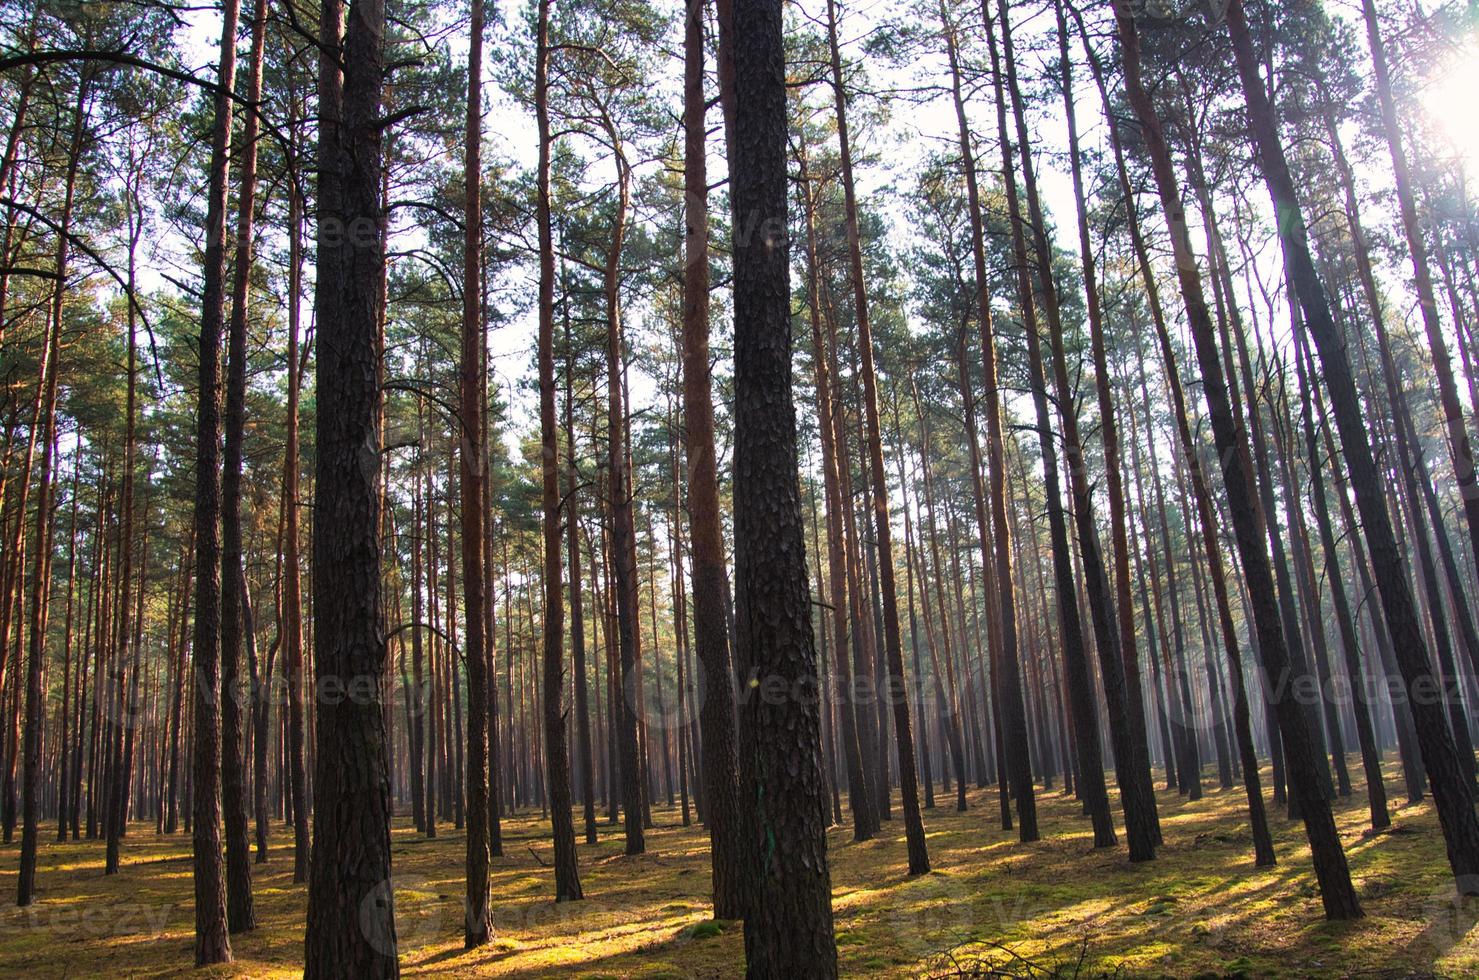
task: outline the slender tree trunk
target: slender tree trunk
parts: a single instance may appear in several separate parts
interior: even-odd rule
[[[196,599],[192,659],[195,666],[193,688],[192,843],[194,860],[195,964],[201,966],[231,961],[221,836],[220,764],[221,754],[219,655],[220,651],[221,599],[219,522],[221,503],[219,439],[220,427],[220,347],[224,313],[226,216],[233,105],[228,93],[234,88],[238,0],[225,0],[208,185],[202,316],[200,331],[194,536],[196,544]]]
[[[710,837],[710,865],[713,870],[714,918],[737,918],[744,915],[748,896],[745,882],[735,719],[734,667],[728,629],[729,582],[725,570],[725,545],[719,513],[719,480],[714,435],[713,384],[708,353],[708,182],[704,87],[704,20],[702,4],[690,3],[683,36],[683,134],[683,206],[685,210],[683,249],[683,446],[688,461],[688,526],[694,596],[694,650],[701,673],[695,680],[695,712],[698,716],[704,815]]]
[[[1102,574],[1102,558],[1088,558],[1089,544],[1098,552],[1081,440],[1069,441],[1069,462],[1082,506],[1078,513],[1080,545],[1091,584],[1097,579],[1102,596],[1095,628],[1104,684],[1131,860],[1152,858],[1161,836],[1149,758],[1142,687],[1134,625],[1125,496],[1121,480],[1121,458],[1118,427],[1111,391],[1102,312],[1084,192],[1067,25],[1060,0],[1056,0],[1055,10],[1074,193],[1102,442],[1104,450],[1105,484],[1109,504],[1115,594],[1109,596],[1107,577]],[[1067,426],[1073,402],[1062,400],[1067,381],[1064,349],[1060,336],[1054,346],[1054,370],[1059,379],[1060,405]],[[1106,642],[1107,631],[1100,624],[1117,626],[1115,642]]]
[[[464,161],[463,303],[459,363],[459,496],[464,615],[463,654],[468,673],[468,695],[466,767],[464,949],[485,945],[492,937],[489,888],[487,679],[488,669],[484,538],[483,454],[486,449],[481,406],[482,374],[486,367],[482,349],[482,210],[481,206],[482,72],[485,9],[483,0],[471,0]],[[556,465],[552,457],[546,461],[546,470]]]
[[[307,882],[310,855],[309,810],[305,756],[304,698],[305,694],[303,617],[300,570],[299,485],[299,411],[303,364],[307,352],[299,349],[303,258],[302,237],[303,203],[300,191],[301,170],[295,149],[289,160],[289,274],[286,433],[282,490],[285,513],[282,592],[285,654],[288,692],[288,720],[287,734],[294,841],[294,883]],[[291,120],[288,132],[296,132],[297,95],[290,101]]]
[[[579,485],[574,424],[574,395],[575,351],[571,328],[569,289],[564,295],[565,387],[564,422],[567,459],[565,487],[567,540],[574,698],[576,713],[577,762],[582,792],[585,840],[590,846],[597,843],[591,721],[587,683],[585,628],[579,542]]]
[[[69,229],[86,94],[86,82],[79,91],[74,123],[62,229],[57,248],[56,282],[51,303],[41,375],[41,410],[37,420],[42,451],[37,474],[35,547],[29,585],[29,613],[26,667],[22,791],[22,841],[16,905],[26,907],[34,902],[39,837],[41,746],[43,731],[43,663],[45,655],[53,521],[53,465],[57,451],[57,411],[60,345],[69,247]],[[24,514],[17,514],[17,521],[24,520]]]
[[[1253,135],[1270,195],[1280,214],[1288,216],[1279,223],[1280,236],[1307,327],[1318,350],[1366,536],[1376,569],[1380,591],[1395,649],[1409,691],[1431,675],[1409,587],[1400,573],[1400,559],[1360,407],[1344,339],[1339,335],[1311,258],[1298,198],[1280,142],[1273,108],[1267,101],[1240,0],[1230,0],[1227,17]],[[1413,698],[1413,713],[1452,868],[1461,891],[1479,891],[1479,819],[1475,818],[1472,789],[1462,773],[1473,765],[1462,766],[1438,704]],[[1474,474],[1460,475],[1460,486],[1471,486]],[[1461,413],[1448,413],[1451,424],[1463,425]],[[1446,360],[1446,353],[1435,352],[1435,360]],[[1455,451],[1456,465],[1466,455]]]
[[[1206,305],[1197,264],[1190,248],[1179,191],[1160,123],[1140,78],[1139,40],[1132,14],[1125,9],[1116,13],[1129,98],[1150,155],[1175,254],[1178,277],[1196,348],[1217,447],[1221,458],[1236,537],[1252,607],[1260,655],[1270,677],[1285,677],[1289,668],[1289,653],[1281,627],[1260,514],[1254,493],[1245,434],[1237,428],[1228,396],[1212,321]],[[1291,789],[1300,795],[1301,810],[1328,919],[1358,918],[1362,915],[1330,807],[1315,782],[1316,762],[1306,714],[1297,702],[1284,696],[1276,704],[1281,734],[1292,772]]]
[[[578,872],[564,703],[563,632],[564,605],[561,560],[561,506],[554,353],[554,308],[555,264],[550,206],[550,155],[553,150],[548,111],[549,0],[540,0],[535,88],[540,143],[537,210],[540,253],[538,346],[541,448],[543,561],[543,660],[545,753],[554,850],[556,902],[583,898]]]
[[[1003,180],[1006,190],[1019,304],[1028,351],[1029,380],[1036,414],[1035,423],[1041,454],[1064,663],[1075,733],[1080,794],[1093,823],[1095,847],[1113,846],[1115,838],[1104,781],[1098,720],[1077,595],[1059,479],[1057,451],[1050,424],[1037,314],[1037,303],[1027,251],[1025,225],[1028,220],[1038,223],[1036,206],[1030,218],[1023,216],[1019,203],[1013,154],[1007,128],[1006,80],[1016,77],[1010,48],[1002,53],[991,21],[987,26],[996,89],[999,139],[1003,161]],[[1055,317],[1056,298],[1049,273],[1041,257],[1048,250],[1039,242],[1038,253],[1039,286],[1049,318]],[[1029,207],[1036,200],[1025,132],[1018,132],[1024,173],[1029,191]],[[1003,39],[1010,35],[1004,4],[997,4]]]
[[[847,101],[837,35],[836,0],[828,0],[832,76],[841,153],[841,167],[849,253],[863,385],[863,401],[870,472],[874,530],[883,616],[885,690],[892,707],[910,875],[928,873],[930,865],[919,803],[912,728],[903,659],[886,478],[883,462],[878,387],[866,284],[864,276],[846,108]]]
[[[248,823],[244,725],[253,699],[249,675],[242,672],[244,621],[242,602],[245,591],[241,514],[245,414],[247,313],[251,274],[256,181],[258,119],[255,109],[245,113],[242,136],[233,288],[228,332],[224,427],[225,431],[224,470],[222,478],[221,635],[222,802],[225,834],[228,929],[233,933],[255,929]],[[266,0],[256,0],[251,25],[253,42],[249,59],[246,97],[254,107],[260,99]]]
[[[1374,0],[1362,0],[1362,9],[1385,138],[1388,145],[1402,226],[1413,268],[1413,279],[1425,332],[1431,352],[1439,403],[1449,443],[1452,463],[1464,509],[1472,552],[1479,556],[1479,485],[1467,424],[1457,390],[1450,357],[1439,314],[1436,295],[1428,262],[1428,250],[1419,219],[1406,150],[1403,143],[1397,107],[1393,96],[1385,47]],[[1230,16],[1229,27],[1236,30]]]
[[[70,731],[69,718],[72,706],[73,617],[77,568],[77,527],[79,482],[82,452],[80,445],[74,452],[69,507],[67,587],[63,631],[63,668],[62,701],[58,730],[57,746],[59,758],[55,771],[55,783],[57,795],[57,843],[66,842],[69,785]],[[169,631],[172,637],[172,623]]]
[[[812,357],[823,464],[823,486],[826,502],[829,584],[835,657],[844,694],[840,708],[840,732],[848,780],[849,805],[853,818],[853,841],[858,842],[873,839],[877,816],[868,783],[868,772],[863,763],[850,654],[849,613],[852,598],[849,587],[839,458],[838,425],[833,386],[832,353],[822,333],[816,239],[816,193],[808,172],[805,132],[798,134],[800,171],[806,238],[806,279],[812,343]]]
[[[1010,795],[1007,779],[999,779],[1002,829],[1011,829],[1009,798],[1015,798],[1021,842],[1039,840],[1026,713],[1022,692],[1017,608],[1013,590],[1012,562],[1007,507],[1003,414],[997,370],[996,332],[990,310],[990,290],[984,247],[985,225],[955,43],[955,30],[948,26],[946,31],[952,70],[952,87],[971,218],[972,246],[978,294],[977,314],[982,354],[987,443],[986,462],[989,467],[989,515],[981,484],[981,457],[973,415],[974,400],[964,391],[979,542],[988,575],[994,579],[996,597],[987,599],[996,606],[1000,641],[992,655],[999,765],[1010,772]]]
[[[1267,820],[1253,738],[1247,692],[1216,521],[1209,488],[1191,436],[1186,403],[1158,289],[1139,221],[1116,119],[1110,105],[1102,67],[1089,42],[1079,11],[1072,11],[1104,108],[1138,268],[1152,315],[1165,379],[1171,396],[1182,456],[1190,473],[1211,584],[1233,688],[1233,716],[1235,737],[1239,750],[1257,866],[1270,866],[1276,861]],[[1151,423],[1148,389],[1142,372],[1142,398],[1148,427]],[[1275,784],[1280,771],[1281,745],[1273,745]],[[1133,88],[1143,94],[1139,78],[1138,51],[1136,47]],[[1172,672],[1166,671],[1167,698],[1175,703]],[[1148,441],[1153,468],[1158,469],[1154,438]],[[1165,511],[1163,502],[1159,508],[1165,540]],[[1151,582],[1154,591],[1158,580],[1152,567]],[[1199,762],[1195,780],[1200,781]],[[1179,622],[1175,627],[1180,644]],[[1188,774],[1179,772],[1183,782]]]
[[[1380,752],[1376,744],[1369,703],[1370,688],[1361,662],[1355,622],[1346,589],[1324,487],[1322,458],[1314,420],[1315,405],[1319,398],[1311,383],[1314,373],[1313,355],[1305,345],[1301,334],[1295,333],[1295,359],[1311,485],[1310,492],[1325,563],[1325,579],[1329,585],[1351,696],[1351,703],[1365,774],[1372,829],[1379,830],[1390,825]]]

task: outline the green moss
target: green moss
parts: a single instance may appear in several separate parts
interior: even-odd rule
[[[1367,970],[1479,977],[1479,903],[1456,903],[1437,822],[1428,803],[1400,810],[1398,831],[1368,836],[1362,796],[1337,803],[1337,820],[1367,916],[1356,923],[1325,923],[1300,825],[1274,820],[1277,868],[1254,869],[1241,791],[1212,791],[1193,804],[1172,793],[1158,797],[1166,844],[1154,862],[1131,867],[1121,849],[1093,851],[1079,808],[1056,792],[1038,796],[1042,841],[1026,846],[995,826],[991,792],[972,792],[966,814],[945,808],[925,812],[934,874],[910,879],[901,838],[854,844],[846,827],[835,828],[828,841],[840,966],[843,974],[906,978],[940,971],[947,954],[1001,964],[1013,953],[1049,967],[1085,961],[1082,975],[1270,977],[1316,962],[1330,976]],[[463,835],[445,827],[437,841],[420,840],[404,820],[396,821],[393,850],[401,917],[402,969],[407,976],[739,977],[743,970],[743,927],[710,920],[708,848],[701,827],[679,827],[677,813],[657,807],[647,857],[624,858],[619,829],[602,826],[600,844],[579,847],[585,901],[554,905],[550,872],[529,853],[526,840],[548,859],[548,822],[535,813],[505,819],[508,854],[492,863],[495,942],[477,951],[461,949]],[[104,878],[102,842],[42,843],[39,903],[28,911],[0,906],[0,976],[196,976],[189,963],[193,920],[189,838],[160,838],[141,823],[126,837],[123,874]],[[208,977],[297,977],[301,963],[306,891],[291,880],[291,855],[281,827],[274,824],[271,861],[254,867],[259,930],[233,938],[234,964],[199,974]],[[0,847],[0,894],[14,893],[17,847]]]
[[[721,922],[714,920],[709,920],[692,925],[684,932],[689,939],[708,939],[723,935],[725,930]]]

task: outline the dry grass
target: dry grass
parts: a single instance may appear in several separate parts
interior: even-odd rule
[[[1338,819],[1368,917],[1356,923],[1324,922],[1299,827],[1274,814],[1279,867],[1264,872],[1253,869],[1240,789],[1213,791],[1195,805],[1161,794],[1165,847],[1154,863],[1132,868],[1119,851],[1095,852],[1074,804],[1055,792],[1040,798],[1045,841],[1025,846],[997,828],[995,795],[973,791],[969,813],[938,809],[925,814],[935,872],[909,880],[898,812],[886,838],[856,846],[845,828],[835,828],[830,838],[838,946],[845,975],[946,975],[971,964],[1002,964],[1015,955],[1072,968],[1082,954],[1084,976],[1118,970],[1131,975],[1214,976],[1479,975],[1479,902],[1455,900],[1434,815],[1428,804],[1396,811],[1392,831],[1367,835],[1362,798],[1342,804]],[[435,841],[422,840],[398,821],[393,846],[402,971],[423,976],[729,977],[742,975],[742,937],[738,923],[709,924],[706,841],[700,828],[681,828],[674,812],[663,809],[645,857],[622,857],[619,828],[602,826],[602,842],[579,853],[586,901],[555,906],[545,826],[536,813],[505,822],[507,856],[495,862],[493,882],[497,940],[470,954],[461,949],[462,835],[448,829]],[[104,878],[100,843],[45,844],[40,857],[40,899],[31,909],[0,912],[0,977],[152,976],[190,973],[192,910],[188,838],[157,839],[151,826],[136,825],[126,841],[123,874]],[[233,939],[236,963],[209,975],[265,977],[299,974],[306,893],[292,883],[284,830],[275,827],[277,848],[269,865],[255,867],[259,929]],[[0,858],[0,896],[14,895],[17,847],[8,844]]]

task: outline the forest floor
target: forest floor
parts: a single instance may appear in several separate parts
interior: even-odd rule
[[[1367,917],[1347,924],[1324,921],[1300,826],[1272,812],[1279,866],[1254,869],[1241,787],[1210,791],[1195,804],[1163,791],[1159,799],[1165,844],[1157,861],[1131,867],[1122,850],[1092,851],[1087,824],[1058,790],[1039,794],[1043,841],[1025,846],[999,827],[995,792],[971,791],[969,812],[955,813],[952,793],[924,815],[934,871],[908,879],[900,813],[876,841],[854,845],[849,827],[834,827],[829,838],[837,942],[845,976],[957,976],[966,965],[1034,965],[1087,977],[1109,972],[1132,976],[1479,976],[1479,900],[1457,900],[1430,803],[1394,810],[1391,830],[1369,835],[1363,795],[1340,803],[1338,821]],[[504,820],[505,857],[495,860],[492,885],[497,938],[486,948],[464,953],[461,941],[463,836],[449,827],[428,841],[397,819],[392,843],[401,970],[411,976],[738,977],[743,973],[743,941],[739,923],[709,923],[707,845],[701,827],[680,827],[676,810],[655,807],[646,856],[624,857],[620,829],[602,823],[600,844],[579,846],[584,902],[554,905],[546,821],[531,813]],[[158,976],[191,974],[193,915],[189,837],[159,838],[150,825],[137,824],[125,839],[123,873],[104,878],[101,842],[43,843],[39,865],[40,900],[28,910],[5,906],[0,916],[0,977]],[[291,882],[290,834],[275,824],[271,861],[254,867],[258,930],[232,938],[236,961],[205,976],[297,976],[301,971],[306,892]],[[14,895],[18,844],[0,847],[0,897]]]

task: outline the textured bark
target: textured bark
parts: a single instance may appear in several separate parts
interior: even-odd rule
[[[552,151],[548,108],[549,0],[539,3],[535,86],[536,112],[540,139],[537,210],[540,258],[538,356],[540,404],[543,564],[542,580],[544,605],[542,621],[545,756],[554,853],[556,902],[582,899],[583,895],[579,879],[573,819],[568,746],[563,694],[564,681],[563,652],[564,603],[561,561],[561,506],[554,353],[554,310],[555,262],[550,204],[550,155]]]
[[[223,324],[227,192],[233,104],[227,94],[234,86],[238,0],[225,0],[223,19],[207,196],[206,241],[203,274],[203,304],[200,329],[194,534],[196,555],[195,620],[192,646],[194,738],[191,795],[195,917],[195,964],[201,966],[230,961],[221,834],[219,665],[221,584],[219,523],[221,500],[219,440],[220,424],[220,349]]]
[[[252,887],[245,749],[245,726],[254,698],[250,672],[243,670],[243,643],[248,621],[242,604],[245,594],[241,514],[247,365],[246,336],[251,273],[257,160],[257,113],[245,112],[242,133],[233,286],[228,326],[224,429],[224,469],[222,477],[221,664],[222,703],[221,786],[226,849],[227,923],[231,933],[247,932],[256,926]],[[254,104],[260,99],[266,0],[256,0],[251,21],[252,46],[247,67],[246,98]]]
[[[488,943],[492,935],[489,888],[488,795],[488,669],[484,530],[483,454],[486,450],[481,404],[486,363],[482,348],[483,323],[481,169],[484,0],[471,0],[467,98],[465,109],[464,182],[463,301],[459,359],[459,473],[460,553],[464,591],[463,658],[467,667],[469,686],[466,761],[464,949],[471,949]]]
[[[398,976],[390,856],[390,801],[382,688],[387,646],[381,627],[378,334],[381,277],[385,261],[381,172],[384,9],[374,0],[354,0],[345,16],[339,0],[323,0],[321,18],[317,287],[317,445],[313,534],[314,662],[318,691],[344,690],[344,698],[323,696],[317,702],[313,822],[314,835],[305,944],[305,975],[310,978],[352,975],[365,978]]]
[[[702,672],[694,681],[700,740],[702,799],[711,841],[711,860],[715,918],[742,918],[745,908],[744,861],[740,836],[733,670],[725,610],[729,599],[719,502],[709,347],[709,236],[705,125],[703,5],[694,2],[688,6],[685,27],[684,134],[684,258],[682,354],[684,423],[695,653]]]
[[[730,165],[735,224],[734,253],[735,341],[735,420],[736,662],[748,696],[741,709],[742,809],[747,812],[745,849],[755,885],[744,930],[748,972],[751,977],[835,977],[838,969],[826,848],[827,801],[822,769],[819,710],[814,697],[786,696],[794,688],[815,691],[817,676],[798,479],[796,421],[791,392],[790,288],[788,275],[785,66],[781,0],[736,0],[732,25],[735,89]]]
[[[1290,666],[1288,649],[1283,635],[1264,536],[1264,526],[1254,493],[1246,434],[1237,427],[1228,395],[1212,320],[1205,301],[1197,263],[1191,251],[1179,189],[1161,126],[1140,77],[1139,38],[1132,14],[1125,10],[1117,11],[1117,24],[1125,68],[1127,91],[1150,156],[1175,255],[1178,278],[1194,340],[1215,439],[1220,456],[1237,543],[1247,585],[1260,656],[1270,677],[1285,677]],[[1316,760],[1304,710],[1293,700],[1284,696],[1275,704],[1285,751],[1293,774],[1291,790],[1300,795],[1300,806],[1327,917],[1334,919],[1358,918],[1362,915],[1331,810],[1315,779]]]

